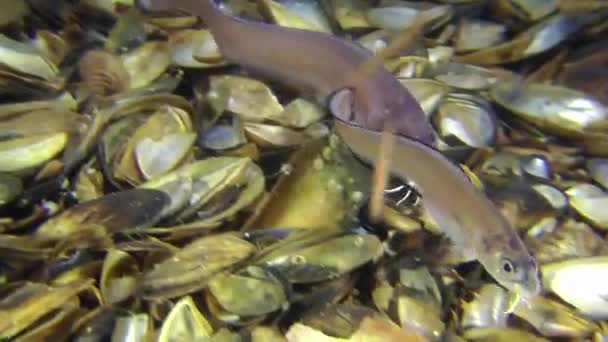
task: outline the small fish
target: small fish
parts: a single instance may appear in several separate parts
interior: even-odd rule
[[[416,140],[400,136],[394,136],[395,141],[394,152],[390,172],[411,183],[421,195],[423,205],[442,230],[461,252],[467,256],[478,260],[498,283],[519,296],[522,300],[539,294],[542,290],[537,262],[529,253],[514,229],[489,199],[479,191],[462,170],[434,148]],[[348,113],[335,119],[336,132],[355,154],[368,162],[374,161],[381,139],[381,133],[359,127],[348,120]],[[330,105],[335,111],[344,110],[352,100],[352,93],[347,89],[337,93]]]
[[[296,87],[303,91],[316,94],[325,102],[337,91],[343,88],[353,88],[355,120],[365,128],[379,131],[388,126],[393,133],[412,137],[432,145],[436,139],[428,119],[416,99],[396,79],[389,71],[377,63],[378,58],[372,60],[373,54],[359,44],[329,34],[313,31],[290,28],[258,22],[252,22],[223,14],[213,0],[136,0],[136,6],[145,11],[161,11],[182,10],[200,17],[211,32],[224,58],[264,77]],[[405,36],[402,40],[407,41],[409,37]],[[360,70],[365,69],[363,77]]]

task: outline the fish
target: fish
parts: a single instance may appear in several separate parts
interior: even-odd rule
[[[393,133],[412,137],[428,144],[434,144],[436,138],[429,120],[414,96],[382,65],[369,69],[369,61],[373,56],[372,52],[355,42],[321,32],[284,27],[262,22],[250,21],[224,14],[213,0],[136,0],[135,4],[142,12],[161,12],[181,10],[200,17],[212,34],[221,53],[225,59],[270,80],[290,85],[304,92],[314,93],[325,104],[338,90],[349,88],[354,94],[353,108],[356,121],[365,128],[379,131],[389,126]],[[366,69],[365,77],[361,77],[361,69]]]
[[[490,199],[476,187],[462,169],[451,161],[437,149],[413,138],[394,135],[393,159],[389,172],[402,180],[407,182],[420,193],[423,207],[435,221],[440,229],[467,258],[476,259],[498,283],[524,300],[540,294],[542,290],[538,264],[515,230]],[[377,146],[381,143],[382,133],[366,129],[355,124],[352,120],[352,113],[348,114],[349,102],[352,102],[352,94],[347,90],[338,93],[328,105],[336,111],[345,111],[334,122],[335,132],[356,156],[365,162],[372,163],[376,156]]]
[[[369,66],[368,62],[373,56],[371,52],[354,42],[325,33],[284,27],[225,15],[213,0],[136,0],[135,4],[142,11],[168,11],[181,10],[200,17],[211,32],[220,51],[225,59],[270,79],[318,94],[328,106],[335,120],[335,129],[352,151],[372,164],[378,153],[382,134],[388,134],[395,145],[391,149],[398,158],[385,166],[394,174],[415,183],[425,207],[451,240],[464,252],[470,252],[502,286],[519,294],[524,298],[538,294],[542,289],[538,273],[538,267],[513,229],[492,203],[476,189],[463,172],[434,148],[435,135],[426,115],[412,94],[384,67],[371,68],[362,78],[361,70]]]

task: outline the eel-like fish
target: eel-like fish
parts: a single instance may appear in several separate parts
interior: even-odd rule
[[[420,193],[423,206],[443,231],[463,255],[479,261],[489,273],[503,286],[524,298],[536,295],[542,291],[537,262],[530,254],[515,230],[497,208],[470,180],[463,170],[453,163],[439,151],[417,140],[401,136],[394,136],[395,141],[391,173],[408,182]],[[329,105],[332,112],[337,113],[335,123],[336,132],[355,154],[367,162],[373,162],[377,154],[377,148],[381,140],[381,133],[359,127],[352,122],[352,113],[348,113],[353,94],[347,90],[337,91]]]
[[[372,57],[372,53],[356,43],[326,33],[283,27],[266,23],[249,21],[226,15],[220,10],[213,0],[137,0],[136,5],[146,11],[158,11],[181,10],[200,17],[211,32],[220,51],[227,60],[276,81],[280,81],[305,91],[309,91],[326,100],[337,90],[350,87],[355,93],[354,109],[357,122],[367,129],[378,130],[388,127],[396,134],[410,136],[429,144],[433,144],[435,140],[434,133],[424,112],[414,97],[395,78],[390,72],[383,67],[376,68],[368,77],[357,77],[361,66]]]
[[[353,77],[359,72],[361,65],[371,57],[371,53],[355,43],[322,33],[282,27],[230,17],[222,13],[213,0],[137,0],[138,7],[153,11],[163,11],[180,9],[201,17],[212,33],[221,52],[226,59],[272,79],[313,91],[325,97],[330,105],[330,111],[336,118],[336,131],[355,154],[373,163],[378,151],[382,130],[387,124],[395,135],[394,158],[389,171],[413,183],[422,196],[423,204],[439,226],[461,251],[477,259],[500,284],[522,297],[528,297],[540,293],[541,289],[537,264],[514,230],[490,200],[478,191],[463,172],[432,146],[434,142],[434,135],[427,118],[415,99],[385,68],[379,68],[366,78]]]

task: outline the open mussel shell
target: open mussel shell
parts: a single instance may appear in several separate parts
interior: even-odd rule
[[[608,204],[608,193],[602,189],[592,184],[582,184],[569,188],[566,192],[569,197],[570,203],[574,210],[592,225],[602,229],[608,229],[608,214],[605,209]]]
[[[207,95],[210,104],[215,111],[219,113],[226,111],[233,113],[240,116],[246,121],[260,122],[266,120],[272,120],[278,117],[282,114],[284,109],[271,89],[262,82],[252,79],[239,76],[230,76],[216,76],[211,78],[210,83],[210,89]],[[252,108],[257,108],[253,112]]]
[[[237,115],[226,115],[225,117],[221,118],[211,127],[206,130],[198,138],[199,146],[213,150],[225,150],[239,147],[247,142],[243,128],[242,120]]]
[[[140,185],[141,188],[154,189],[159,189],[168,194],[171,199],[171,203],[161,215],[164,219],[171,214],[176,214],[175,220],[184,220],[198,218],[197,223],[215,224],[231,217],[246,207],[250,205],[262,194],[265,184],[262,169],[249,158],[243,157],[216,157],[201,160],[182,166],[164,175],[151,180]]]
[[[476,148],[492,146],[496,138],[498,121],[489,103],[481,98],[462,94],[449,94],[438,107],[431,119],[434,124],[435,128],[441,139],[450,145],[460,144]]]
[[[173,307],[165,319],[159,333],[157,341],[167,342],[179,340],[188,340],[192,341],[202,339],[209,337],[213,334],[213,328],[198,308],[196,304],[190,296],[183,296]]]
[[[189,113],[180,108],[166,105],[161,107],[154,113],[146,118],[144,122],[138,125],[137,121],[132,121],[134,125],[132,134],[123,145],[118,145],[112,169],[114,178],[123,181],[136,185],[167,173],[183,163],[195,141],[196,135],[193,131],[192,124]]]
[[[181,162],[188,152],[193,144],[196,137],[194,133],[177,133],[165,136],[161,141],[157,142],[149,138],[145,138],[136,145],[135,150],[137,164],[141,172],[146,179],[150,179],[167,172]],[[177,151],[176,155],[170,156],[171,151]]]

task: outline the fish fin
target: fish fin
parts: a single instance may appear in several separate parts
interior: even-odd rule
[[[353,75],[355,85],[359,80],[367,78],[374,73],[377,68],[382,67],[386,60],[393,58],[398,55],[401,50],[412,47],[417,38],[419,37],[429,22],[437,18],[445,9],[443,6],[437,6],[421,12],[415,17],[411,24],[396,34],[391,40],[389,44],[362,64],[357,71]]]
[[[382,133],[380,146],[379,147],[378,158],[374,168],[370,202],[370,220],[373,222],[378,221],[382,213],[384,194],[384,190],[387,184],[389,176],[389,171],[391,168],[391,158],[395,142],[395,138],[393,134],[385,128]]]

